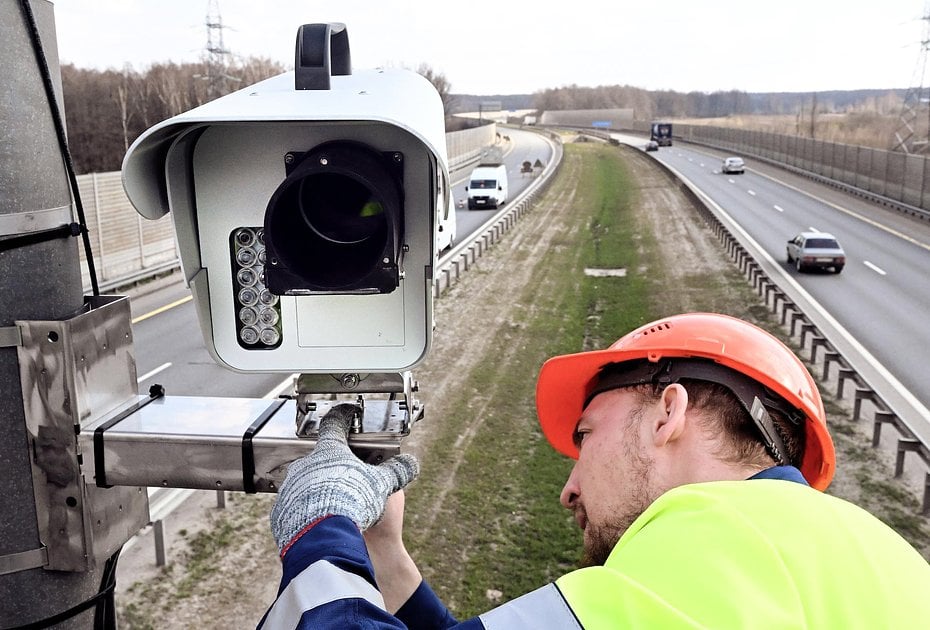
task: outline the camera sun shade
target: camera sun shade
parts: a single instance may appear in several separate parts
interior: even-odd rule
[[[403,232],[403,155],[399,152],[378,152],[364,145],[348,142],[331,142],[317,147],[302,157],[270,199],[265,215],[264,238],[266,247],[265,282],[274,295],[297,295],[315,293],[390,293],[399,286],[400,237]],[[292,153],[284,158],[294,163],[299,157]]]

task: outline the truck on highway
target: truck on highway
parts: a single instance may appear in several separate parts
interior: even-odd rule
[[[650,130],[650,140],[656,141],[659,146],[672,146],[672,124],[667,122],[652,122]]]
[[[468,209],[495,209],[504,204],[508,197],[508,181],[506,168],[504,164],[483,164],[475,168],[470,175],[468,184],[466,188]]]

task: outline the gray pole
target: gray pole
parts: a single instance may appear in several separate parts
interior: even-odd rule
[[[71,216],[72,200],[68,177],[43,82],[41,68],[33,46],[26,13],[20,0],[0,0],[0,64],[3,79],[0,83],[0,332],[13,326],[16,320],[58,320],[73,316],[83,304],[78,238],[64,236],[5,249],[3,241],[25,236],[36,236],[76,220]],[[0,627],[8,628],[43,620],[70,609],[94,596],[100,588],[102,569],[86,572],[49,571],[42,568],[29,568],[41,547],[16,347],[0,344],[0,539]],[[62,116],[63,107],[53,5],[46,0],[28,0],[36,21]],[[54,627],[59,628],[90,628],[94,624],[94,608],[90,609]]]

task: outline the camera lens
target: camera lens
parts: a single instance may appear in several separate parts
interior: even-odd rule
[[[352,245],[361,243],[384,232],[385,224],[384,207],[373,191],[360,182],[339,174],[322,174],[314,177],[309,177],[301,182],[299,196],[301,214],[308,227],[318,236],[328,242],[339,245]]]
[[[325,143],[308,152],[273,194],[266,211],[263,237],[267,248],[266,281],[271,292],[281,295],[294,291],[357,292],[391,292],[399,285],[398,262],[402,230],[403,158],[399,152],[379,152],[365,145],[346,141]]]

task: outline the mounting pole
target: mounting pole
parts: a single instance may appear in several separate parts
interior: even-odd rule
[[[61,320],[74,316],[84,305],[77,239],[61,229],[73,222],[73,198],[53,115],[53,107],[64,113],[52,2],[44,0],[0,0],[0,64],[4,69],[5,90],[16,95],[8,107],[0,108],[0,134],[5,140],[0,156],[0,281],[0,468],[3,472],[0,493],[0,627],[16,627],[62,615],[94,597],[100,588],[105,567],[79,572],[47,570],[48,553],[40,538],[41,518],[48,514],[38,514],[24,407],[24,393],[21,385],[18,352],[22,340],[17,320]],[[113,627],[97,617],[94,604],[61,622],[56,628]],[[55,86],[54,100],[50,100],[45,78]],[[75,470],[63,460],[61,474],[66,476]]]

